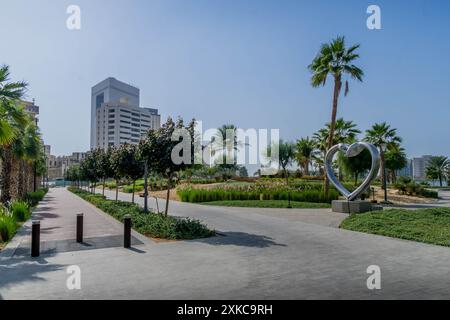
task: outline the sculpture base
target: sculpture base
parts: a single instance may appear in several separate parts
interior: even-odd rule
[[[332,201],[332,210],[333,212],[342,213],[352,214],[354,213],[358,214],[359,213],[363,213],[373,211],[383,210],[383,208],[379,206],[374,206],[371,202],[367,201],[358,200],[354,201],[340,200],[334,200],[336,201]]]

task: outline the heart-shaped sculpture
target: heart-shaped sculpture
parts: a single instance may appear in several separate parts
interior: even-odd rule
[[[327,152],[325,160],[325,167],[326,173],[330,181],[343,196],[349,201],[357,199],[363,194],[377,176],[380,168],[380,155],[378,149],[372,144],[364,142],[358,142],[351,145],[343,144],[339,144],[334,146]],[[372,160],[370,172],[366,178],[360,186],[352,192],[348,191],[337,178],[332,167],[333,156],[339,151],[343,151],[346,157],[354,157],[360,154],[364,149],[368,149],[371,155]]]

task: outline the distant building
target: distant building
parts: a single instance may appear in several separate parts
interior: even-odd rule
[[[417,158],[413,158],[412,163],[412,168],[413,174],[412,172],[413,179],[418,180],[425,180],[427,179],[426,174],[426,168],[428,164],[428,163],[432,156],[430,155],[426,155]]]
[[[402,169],[397,172],[397,176],[402,177],[407,177],[412,178],[413,176],[413,160],[409,159],[407,161],[407,165]]]
[[[48,170],[48,179],[53,180],[57,179],[64,178],[66,170],[71,166],[80,164],[82,160],[86,158],[87,153],[81,152],[75,152],[68,156],[58,156],[50,155],[47,160]]]
[[[49,145],[44,145],[44,152],[47,157],[51,155],[51,146]]]
[[[37,126],[38,120],[39,110],[40,110],[39,106],[35,105],[35,103],[34,98],[32,102],[28,101],[23,101],[25,100],[20,101],[23,106],[25,111],[29,114],[31,115],[31,116],[35,121]]]
[[[107,78],[92,88],[91,105],[91,149],[99,148],[105,148],[123,143],[137,144],[142,136],[150,129],[158,129],[160,126],[160,116],[157,109],[143,108],[140,107],[140,89],[112,78]]]

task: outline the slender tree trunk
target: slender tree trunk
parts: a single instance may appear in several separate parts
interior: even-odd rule
[[[103,197],[105,194],[105,178],[103,178],[102,194]]]
[[[116,180],[116,197],[115,201],[117,202],[118,200],[118,196],[119,182],[120,181]]]
[[[148,213],[148,166],[147,159],[144,164],[144,212],[147,213]]]
[[[356,188],[358,181],[358,176],[359,176],[358,172],[355,172],[355,178],[354,185]]]
[[[440,174],[437,176],[439,177],[440,187],[444,186],[443,185],[443,182],[442,175]]]
[[[133,181],[132,196],[132,202],[134,205],[135,201],[135,181]]]
[[[342,84],[341,80],[341,76],[339,75],[340,76],[335,76],[334,93],[333,97],[332,114],[330,126],[330,129],[328,141],[328,146],[327,150],[331,149],[332,145],[333,147],[334,134],[336,123],[337,112],[339,96],[341,89]],[[329,191],[329,180],[326,174],[325,175],[325,195],[328,195]]]
[[[167,183],[167,195],[165,209],[165,217],[169,216],[168,215],[169,204],[170,192],[171,185],[170,180],[170,176]]]

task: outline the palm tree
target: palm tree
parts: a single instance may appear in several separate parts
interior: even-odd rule
[[[450,169],[450,161],[447,157],[443,156],[433,156],[435,157],[431,157],[427,164],[426,170],[426,174],[428,178],[433,179],[438,179],[441,187],[443,186],[443,180],[447,178],[448,177],[446,177]]]
[[[397,171],[398,171],[406,167],[408,161],[405,149],[399,146],[394,146],[386,152],[385,157],[386,168],[388,169],[390,174],[390,178],[393,183],[396,183],[397,177]]]
[[[347,121],[342,118],[336,119],[335,132],[333,136],[333,145],[341,143],[350,143],[354,142],[357,136],[361,131],[357,129],[357,125],[352,121]],[[318,165],[323,164],[328,148],[328,141],[330,134],[331,127],[331,123],[327,123],[324,128],[321,129],[313,135],[313,141],[315,141],[317,149],[319,150],[322,158]],[[320,155],[315,155],[316,162]]]
[[[29,180],[33,182],[33,192],[35,189],[37,176],[37,171],[38,163],[41,162],[44,156],[43,147],[38,127],[36,125],[34,120],[29,115],[27,125],[18,129],[19,134],[13,142],[12,145],[12,154],[13,158],[8,160],[12,162],[11,166],[10,181],[11,198],[16,199],[23,199],[26,193],[31,191]],[[31,180],[31,175],[34,178]]]
[[[304,175],[309,175],[309,167],[311,163],[312,159],[313,156],[316,149],[316,144],[314,140],[308,137],[306,138],[301,138],[301,139],[297,141],[296,148],[296,159],[299,166],[303,168],[303,171]]]
[[[18,101],[22,98],[25,93],[27,85],[25,82],[10,82],[10,76],[9,67],[5,65],[0,67],[0,157],[2,161],[1,182],[0,188],[2,192],[1,195],[1,201],[5,203],[10,200],[11,187],[10,182],[13,151],[12,144],[16,138],[20,136],[19,132],[25,125],[28,118],[22,107],[18,105]]]
[[[296,152],[296,145],[293,143],[289,142],[285,142],[282,140],[280,140],[278,145],[279,151],[278,149],[279,155],[279,167],[282,169],[284,177],[285,177],[287,186],[289,186],[289,179],[288,166],[290,166],[295,158]],[[265,154],[271,154],[272,149],[270,145],[267,149],[267,153]]]
[[[337,111],[339,98],[342,89],[343,77],[348,76],[361,82],[363,81],[364,72],[352,63],[360,57],[356,52],[360,45],[354,45],[348,48],[345,45],[345,38],[339,36],[329,43],[323,44],[318,54],[314,59],[312,63],[308,68],[312,74],[311,83],[313,87],[325,86],[328,76],[332,77],[334,81],[334,88],[331,121],[328,140],[327,150],[333,146],[334,133],[336,124]],[[345,80],[345,86],[344,95],[346,96],[349,91],[349,85],[348,80]],[[329,188],[329,181],[325,178],[325,192],[327,195]]]
[[[380,169],[381,173],[381,177],[382,187],[384,190],[385,182],[385,152],[390,149],[397,148],[402,141],[401,137],[397,136],[397,129],[392,129],[386,122],[374,124],[371,129],[366,130],[366,136],[365,140],[373,144],[380,149],[381,166]]]

